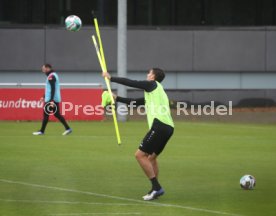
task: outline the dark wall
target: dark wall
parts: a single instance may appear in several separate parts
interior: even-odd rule
[[[203,25],[214,26],[264,26],[276,24],[276,5],[275,0],[127,0],[128,8],[128,24],[132,26],[142,25],[145,26],[199,26]],[[82,18],[84,24],[91,24],[91,10],[96,11],[100,24],[109,25],[116,25],[117,21],[117,0],[26,0],[0,0],[0,23],[4,21],[7,25],[14,24],[63,24],[65,17],[72,14],[76,14]]]

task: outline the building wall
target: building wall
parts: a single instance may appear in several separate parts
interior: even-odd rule
[[[184,29],[175,30],[131,29],[128,30],[128,69],[131,71],[143,71],[155,65],[165,69],[167,71],[194,72],[261,72],[276,71],[276,28],[270,27],[261,27],[259,28],[250,28]],[[76,33],[66,31],[62,28],[46,27],[45,28],[27,29],[14,29],[4,28],[0,29],[0,47],[4,52],[0,52],[0,71],[24,70],[26,71],[37,70],[43,62],[51,62],[59,71],[94,71],[99,70],[99,66],[94,48],[91,42],[91,35],[94,34],[94,30],[87,27]],[[102,28],[102,37],[104,44],[104,48],[109,69],[113,71],[117,70],[117,33],[115,28]]]

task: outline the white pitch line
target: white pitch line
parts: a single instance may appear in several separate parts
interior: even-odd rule
[[[106,212],[108,213],[64,213],[50,214],[48,215],[55,216],[71,216],[86,215],[141,215],[141,213],[139,212],[135,212],[119,213],[110,213]]]
[[[225,212],[212,210],[187,206],[172,204],[168,204],[152,202],[143,201],[130,198],[115,196],[104,194],[95,193],[93,192],[83,191],[72,189],[58,187],[43,185],[27,183],[27,182],[16,181],[4,179],[0,179],[0,182],[4,182],[5,183],[22,185],[39,188],[49,189],[53,190],[69,192],[94,196],[107,198],[121,200],[139,203],[147,204],[153,206],[157,206],[170,207],[184,209],[194,211],[204,212],[208,213],[221,215],[236,216],[242,216],[242,215]]]
[[[0,135],[0,137],[4,137],[19,138],[25,138],[36,137],[51,138],[55,138],[59,137],[61,138],[65,138],[64,136],[60,135],[47,135],[47,134],[42,136],[26,135],[15,135],[17,136],[11,135]],[[78,136],[74,135],[70,135],[70,138],[87,138],[85,137],[90,138],[98,138],[113,137],[111,136],[102,136],[86,135],[76,135]]]
[[[112,206],[142,206],[147,204],[137,204],[115,203],[109,203],[91,202],[82,202],[62,201],[58,201],[40,200],[23,200],[5,199],[0,199],[0,201],[5,202],[10,202],[27,203],[32,203],[49,204],[60,204],[77,205],[95,205]]]

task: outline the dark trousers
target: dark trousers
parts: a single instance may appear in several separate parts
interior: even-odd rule
[[[45,130],[49,119],[50,114],[51,115],[53,115],[62,123],[66,130],[70,128],[63,116],[60,113],[59,103],[55,101],[53,106],[50,105],[50,103],[45,103],[44,106],[43,117],[42,126],[40,131],[44,133]]]

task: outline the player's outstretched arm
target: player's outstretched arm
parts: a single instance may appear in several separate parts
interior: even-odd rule
[[[111,77],[109,73],[107,72],[103,72],[102,76],[107,78],[112,82],[113,82],[124,85],[131,87],[132,87],[144,90],[148,92],[149,92],[156,88],[157,85],[155,81],[142,81],[132,80],[127,78],[117,77]]]

